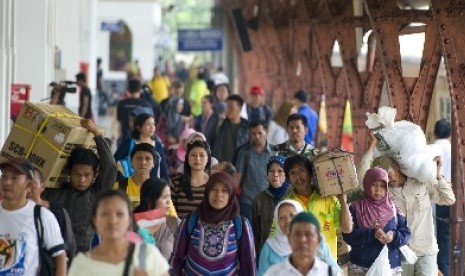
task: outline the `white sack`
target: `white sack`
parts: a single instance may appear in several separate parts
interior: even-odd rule
[[[411,122],[405,120],[394,122],[396,111],[394,108],[386,107],[380,107],[378,114],[367,113],[367,120],[366,124],[369,128],[374,130],[374,134],[378,141],[376,146],[376,150],[374,156],[386,155],[392,157],[400,166],[401,172],[409,177],[416,178],[419,182],[436,181],[437,166],[434,160],[435,155],[431,148],[427,146],[425,135],[419,126]]]

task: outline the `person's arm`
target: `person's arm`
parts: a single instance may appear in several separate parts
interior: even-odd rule
[[[265,242],[259,255],[258,274],[259,275],[264,275],[268,268],[275,264],[273,263],[271,263],[270,258],[272,248]]]
[[[375,241],[375,230],[374,228],[364,229],[359,228],[356,222],[356,218],[355,211],[351,209],[350,212],[352,213],[354,224],[352,231],[353,232],[347,233],[342,233],[343,238],[345,242],[349,245],[353,246],[357,246],[359,247],[365,244],[367,244],[371,243]]]
[[[251,227],[249,221],[245,218],[243,218],[242,231],[243,232],[241,238],[239,252],[240,256],[239,257],[239,262],[240,266],[239,271],[241,271],[241,275],[245,275],[252,276],[256,275],[256,266],[255,251],[255,247],[253,235]]]
[[[342,194],[337,196],[339,200],[341,207],[339,218],[341,231],[344,233],[348,233],[352,232],[353,224],[352,219],[347,202],[347,196],[346,194]]]
[[[406,217],[400,214],[396,214],[397,218],[397,224],[396,229],[390,231],[393,233],[393,238],[389,243],[398,248],[409,243],[407,242],[410,240],[411,232],[407,225],[407,222]]]
[[[245,150],[243,146],[242,148],[241,147],[237,152],[237,157],[234,165],[236,169],[236,175],[235,173],[234,178],[236,185],[236,189],[240,189],[242,184],[241,182],[244,171],[245,170],[244,165],[245,164],[244,155]]]
[[[188,244],[190,237],[188,237],[187,228],[188,224],[187,219],[189,216],[187,218],[182,220],[180,224],[178,233],[175,239],[173,248],[173,252],[170,259],[171,275],[181,275],[185,265],[188,246]]]
[[[452,184],[446,181],[444,177],[441,175],[441,171],[442,163],[440,157],[436,157],[435,159],[437,163],[437,182],[428,182],[428,189],[431,196],[432,201],[438,205],[442,205],[449,206],[454,204],[456,200],[454,192],[452,188]]]
[[[373,158],[374,150],[376,146],[377,140],[374,135],[370,132],[370,144],[361,161],[358,168],[357,167],[357,172],[358,182],[361,187],[362,185],[364,176],[366,172],[370,169]]]
[[[117,169],[115,161],[111,152],[111,147],[106,141],[102,134],[95,124],[90,120],[81,120],[81,125],[87,129],[95,136],[94,139],[96,146],[100,162],[100,165],[97,177],[93,187],[98,191],[109,189],[111,189],[116,179],[116,171]]]
[[[252,203],[251,218],[251,224],[254,236],[254,239],[256,247],[256,251],[257,255],[261,255],[257,253],[259,253],[261,242],[261,235],[260,218],[259,208],[260,201],[259,203],[256,196]]]
[[[66,276],[67,270],[67,262],[66,253],[63,252],[63,253],[55,257],[54,258],[55,272],[55,276]]]

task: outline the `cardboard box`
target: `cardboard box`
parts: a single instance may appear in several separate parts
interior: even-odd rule
[[[314,166],[314,174],[316,177],[316,184],[321,195],[325,196],[346,193],[358,187],[358,181],[354,162],[350,153],[338,150],[336,151],[331,151],[320,154],[312,159]]]
[[[22,157],[26,158],[37,168],[41,171],[44,176],[47,187],[57,187],[63,181],[68,179],[67,175],[65,171],[67,160],[70,153],[76,146],[85,145],[91,148],[93,141],[93,135],[80,125],[81,118],[76,114],[62,106],[45,104],[42,103],[34,104],[27,101],[22,107],[15,123],[0,153],[0,162],[13,157]]]

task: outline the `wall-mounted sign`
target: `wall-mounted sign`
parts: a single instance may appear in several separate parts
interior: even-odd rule
[[[102,23],[101,21],[101,29],[102,31],[115,32],[119,32],[122,30],[123,24],[121,21],[113,22],[107,22],[103,21]]]
[[[185,29],[179,29],[178,32],[178,51],[221,51],[223,48],[223,34],[222,30],[216,29],[191,30]]]

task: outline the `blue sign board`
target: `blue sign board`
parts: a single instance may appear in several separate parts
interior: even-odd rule
[[[116,21],[118,22],[101,22],[101,29],[102,31],[115,32],[120,32],[122,29],[123,25],[121,21]]]
[[[223,48],[223,35],[222,30],[217,29],[189,30],[185,29],[183,30],[179,29],[178,32],[178,51],[221,51]]]

